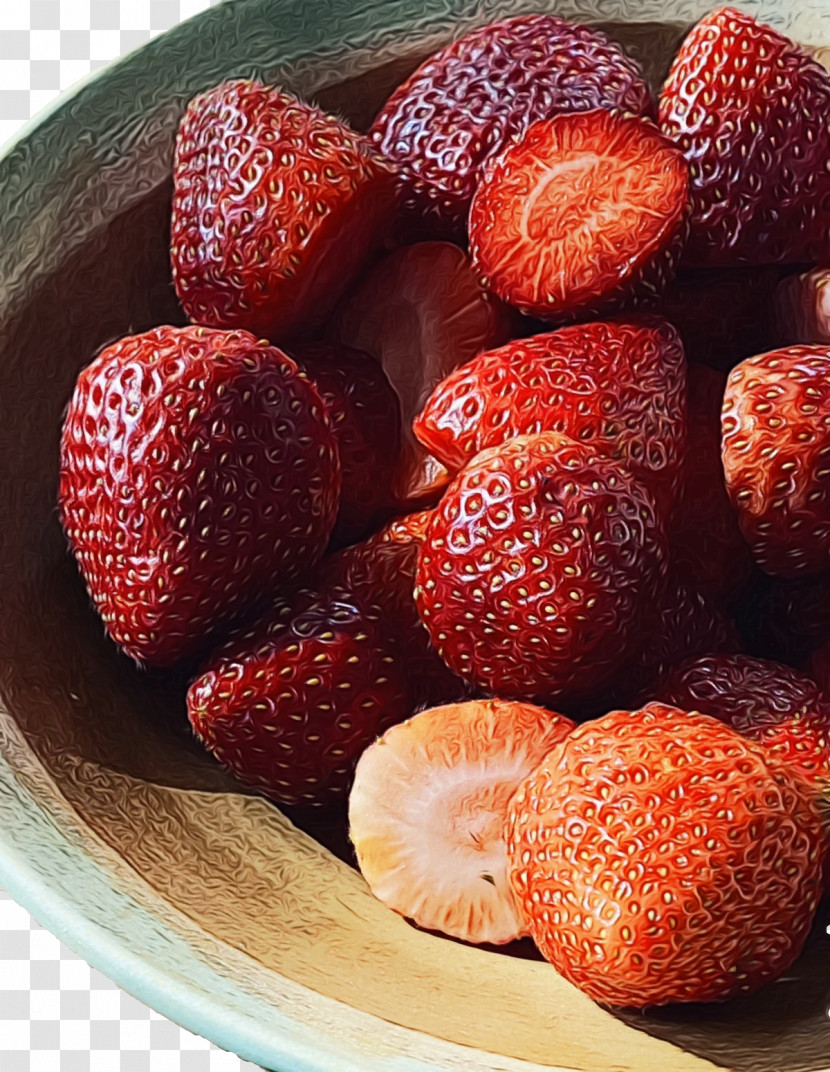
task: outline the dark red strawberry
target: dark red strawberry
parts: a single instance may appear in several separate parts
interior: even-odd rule
[[[63,426],[59,499],[61,521],[89,591],[111,637],[133,658],[151,665],[169,666],[195,653],[218,626],[246,609],[250,602],[314,567],[329,540],[339,501],[340,472],[333,432],[320,395],[285,354],[256,340],[251,334],[196,327],[163,327],[111,344],[80,374]]]
[[[774,318],[778,345],[808,344],[813,343],[830,344],[830,268],[817,268],[805,273],[790,275],[778,284],[774,297]]]
[[[190,319],[216,327],[241,327],[279,342],[322,324],[343,291],[383,241],[395,209],[395,170],[372,150],[369,142],[338,120],[282,92],[256,82],[238,80],[223,84],[191,100],[179,127],[175,157],[171,258],[177,294]]]
[[[726,722],[741,733],[772,751],[789,766],[804,776],[823,794],[830,783],[830,698],[811,678],[783,664],[741,655],[710,655],[682,663],[663,681],[656,693],[662,700],[690,710],[697,710]]]
[[[437,650],[452,669],[474,685],[503,697],[544,697],[564,705],[600,691],[634,648],[645,606],[662,597],[666,582],[666,544],[662,526],[648,492],[623,469],[596,454],[593,448],[553,432],[516,438],[481,453],[455,478],[436,509],[419,555],[415,601]]]
[[[429,241],[400,249],[381,260],[337,311],[332,329],[332,336],[377,358],[399,397],[404,430],[402,456],[395,482],[396,495],[402,509],[434,501],[449,479],[444,468],[426,453],[413,437],[410,425],[431,392],[444,377],[483,350],[507,340],[515,318],[481,286],[466,254],[453,244]]]
[[[195,732],[211,753],[241,780],[279,803],[291,805],[319,805],[346,797],[360,753],[383,731],[409,714],[409,698],[396,653],[378,609],[346,589],[332,589],[324,593],[306,589],[277,600],[269,615],[256,626],[227,642],[210,660],[188,691],[188,714]]]
[[[670,518],[669,533],[673,561],[678,571],[692,584],[715,599],[732,599],[747,585],[751,574],[752,563],[749,549],[741,534],[737,517],[727,493],[721,455],[721,411],[726,383],[725,374],[705,365],[690,362],[687,368],[688,398],[688,432],[682,470],[683,488],[678,507]]]
[[[428,706],[460,699],[469,693],[469,687],[450,670],[437,653],[419,616],[414,600],[415,577],[419,550],[425,539],[427,528],[433,512],[427,510],[394,519],[371,537],[324,559],[318,583],[322,588],[344,585],[379,607],[388,629],[399,638],[400,658],[410,679],[410,690],[415,706]]]
[[[830,131],[825,119],[830,107],[830,77],[820,65],[780,33],[733,8],[721,8],[705,16],[689,33],[677,54],[661,94],[659,112],[662,129],[678,143],[690,164],[693,206],[690,237],[684,255],[685,264],[703,266],[813,262],[830,254]]]
[[[404,208],[409,226],[433,236],[463,238],[469,206],[485,161],[533,122],[560,113],[606,108],[654,116],[654,104],[638,64],[597,29],[574,25],[546,13],[509,18],[473,31],[433,55],[395,91],[374,122],[370,136],[382,153],[402,166],[405,195]]]
[[[564,977],[597,1001],[631,1007],[720,1000],[751,992],[781,975],[796,959],[809,933],[820,897],[824,832],[814,797],[803,781],[768,752],[712,718],[653,703],[636,712],[616,711],[578,728],[564,738],[512,796],[505,834],[512,883],[537,946]]]
[[[538,121],[487,165],[472,201],[469,224],[472,257],[486,287],[525,314],[556,322],[614,311],[631,301],[653,299],[661,294],[673,274],[685,239],[688,195],[688,168],[682,154],[649,120],[599,110]]]
[[[698,271],[683,271],[671,282],[654,310],[674,324],[680,332],[688,359],[727,371],[744,358],[772,349],[777,344],[773,322],[773,295],[780,276],[780,269],[771,267]]]
[[[774,579],[755,567],[751,582],[735,609],[744,632],[751,644],[751,651],[760,656],[795,665],[805,664],[812,650],[830,635],[830,573],[791,580]]]
[[[727,384],[722,417],[722,450],[727,489],[738,516],[740,527],[758,565],[771,575],[787,578],[830,571],[830,346],[792,346],[745,360],[732,371]]]
[[[678,490],[685,447],[686,403],[685,362],[679,335],[669,323],[654,317],[638,316],[624,320],[590,323],[518,340],[482,354],[455,371],[436,387],[412,428],[425,447],[454,474],[479,451],[505,442],[517,435],[551,431],[563,433],[624,464],[632,474],[641,479],[660,503],[669,507]]]
[[[363,537],[393,512],[392,483],[398,461],[401,437],[401,422],[398,398],[379,364],[369,355],[340,344],[317,342],[291,347],[291,355],[315,385],[328,409],[339,452],[342,475],[342,486],[340,506],[332,540],[335,545],[345,545]]]
[[[830,695],[830,640],[826,640],[814,649],[810,656],[809,663],[809,670],[810,674],[824,692]]]

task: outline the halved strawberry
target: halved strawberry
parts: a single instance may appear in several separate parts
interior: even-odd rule
[[[394,213],[396,178],[394,167],[375,153],[368,141],[337,119],[278,90],[253,81],[234,80],[193,98],[180,124],[176,145],[171,246],[173,278],[181,304],[192,321],[212,326],[244,328],[277,342],[321,324],[358,271],[383,241]]]
[[[617,309],[631,299],[658,297],[673,274],[685,238],[688,201],[688,167],[680,151],[647,119],[598,110],[539,121],[488,164],[472,202],[469,225],[472,256],[486,286],[521,311],[545,319],[559,320]]]
[[[676,141],[690,162],[693,206],[690,235],[683,262],[698,266],[814,262],[830,254],[830,131],[826,119],[830,105],[830,75],[788,38],[744,12],[727,7],[709,13],[691,30],[678,51],[660,97],[660,121],[663,130]]]
[[[484,350],[507,340],[514,320],[511,313],[479,283],[466,252],[447,242],[426,242],[399,249],[378,262],[336,312],[330,335],[350,346],[366,351],[379,361],[400,399],[403,427],[402,455],[394,485],[401,509],[408,509],[434,501],[449,479],[445,470],[414,438],[410,425],[434,387],[448,374]]]
[[[487,699],[429,709],[392,728],[366,750],[359,761],[349,801],[350,834],[363,875],[377,898],[421,926],[471,942],[504,944],[525,933],[517,902],[510,886],[503,832],[509,801],[520,782],[532,772],[550,750],[575,728],[565,717],[528,704]]]
[[[547,13],[508,18],[470,32],[430,57],[395,91],[374,122],[370,136],[384,155],[400,164],[404,180],[404,224],[427,235],[460,238],[464,235],[469,206],[485,161],[532,122],[562,112],[579,112],[601,107],[654,116],[654,104],[639,65],[598,29],[572,24]]]

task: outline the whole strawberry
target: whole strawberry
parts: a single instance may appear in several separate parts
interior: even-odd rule
[[[471,256],[485,286],[524,314],[559,323],[591,318],[659,297],[673,276],[687,234],[689,169],[679,149],[649,120],[629,115],[596,110],[538,121],[488,162],[472,200],[469,222]]]
[[[722,448],[726,485],[743,534],[758,565],[769,574],[785,578],[830,571],[830,346],[804,346],[785,348],[745,360],[732,371],[727,384],[722,415]]]
[[[550,14],[533,14],[502,20],[467,34],[430,57],[393,94],[372,125],[371,137],[382,152],[402,166],[405,195],[404,208],[412,228],[431,234],[462,239],[470,203],[485,162],[511,138],[523,132],[531,122],[563,112],[578,112],[600,107],[653,116],[655,107],[639,66],[617,45],[596,29],[569,23]]]
[[[479,355],[446,377],[433,392],[413,426],[417,438],[454,474],[479,451],[505,442],[515,436],[555,430],[594,447],[597,452],[617,460],[644,483],[659,501],[669,507],[679,488],[686,433],[686,367],[681,340],[672,325],[656,317],[636,316],[625,319],[589,323],[517,340]]]
[[[176,145],[171,246],[172,272],[178,296],[187,315],[196,322],[219,327],[241,327],[279,342],[321,324],[342,293],[384,239],[395,208],[395,170],[374,152],[367,140],[336,119],[276,89],[251,81],[235,80],[197,96],[189,104],[179,128]]]
[[[316,806],[346,797],[358,758],[375,737],[410,713],[406,684],[379,610],[344,587],[322,592],[305,588],[276,601],[270,613],[257,625],[228,641],[208,662],[187,693],[188,715],[197,735],[212,754],[246,784],[281,804]]]
[[[200,327],[162,327],[112,343],[79,375],[62,430],[59,516],[90,594],[110,636],[136,661],[167,667],[197,652],[216,628],[241,612],[263,592],[277,588],[310,568],[321,557],[332,530],[339,499],[340,469],[332,429],[319,394],[284,353],[241,331],[230,332]]]
[[[317,342],[292,346],[291,355],[316,387],[328,409],[339,453],[342,475],[342,490],[337,520],[332,537],[333,544],[343,546],[361,538],[392,513],[394,501],[392,487],[400,450],[401,420],[398,398],[379,364],[370,355],[343,345]]]
[[[553,432],[518,437],[480,453],[455,479],[436,508],[419,555],[414,598],[439,655],[465,680],[494,694],[514,698],[544,697],[563,705],[601,689],[626,658],[636,640],[644,607],[662,596],[666,581],[666,541],[650,494],[622,468],[596,454],[593,448]]]
[[[830,254],[830,133],[825,119],[830,105],[830,77],[824,68],[783,35],[746,13],[725,6],[706,15],[686,37],[675,58],[660,97],[659,112],[662,129],[679,144],[690,164],[692,200],[691,232],[684,256],[685,264],[701,266],[813,262]]]
[[[595,1000],[626,1007],[720,1000],[752,992],[782,974],[796,959],[810,930],[821,893],[822,825],[808,785],[765,751],[711,717],[653,703],[636,712],[617,711],[577,728],[555,747],[512,797],[506,837],[513,885],[537,946],[559,972]]]
[[[774,297],[774,321],[779,344],[785,345],[819,343],[830,345],[830,269],[823,267],[813,269],[807,272],[788,276],[778,284]]]

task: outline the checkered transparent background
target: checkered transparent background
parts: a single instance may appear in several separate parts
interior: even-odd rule
[[[29,914],[0,889],[0,1072],[258,1072],[255,1066],[217,1048],[162,1017],[119,988],[36,923]],[[15,134],[26,121],[76,81],[183,20],[219,2],[215,0],[0,0],[0,145]]]

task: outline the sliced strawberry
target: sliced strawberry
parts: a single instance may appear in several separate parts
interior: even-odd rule
[[[399,398],[404,429],[402,455],[394,487],[402,510],[434,500],[448,481],[446,470],[425,452],[411,433],[410,425],[431,392],[444,377],[483,350],[507,340],[514,320],[506,309],[481,286],[466,254],[453,244],[428,241],[400,249],[381,260],[336,312],[331,335],[349,345],[365,351],[380,361]]]
[[[817,268],[805,273],[791,275],[781,281],[776,289],[774,299],[775,329],[779,345],[809,344],[814,343],[830,344],[830,268]]]
[[[559,320],[618,309],[630,299],[658,297],[673,274],[686,233],[688,168],[680,152],[649,120],[597,110],[539,121],[488,164],[472,203],[469,223],[472,258],[486,286],[523,312],[545,319]]]
[[[332,540],[333,545],[345,545],[363,537],[393,512],[392,481],[398,461],[401,435],[400,409],[397,396],[382,369],[371,356],[340,344],[316,342],[291,347],[291,354],[314,384],[327,407],[340,457],[342,480],[340,505]]]
[[[422,927],[471,942],[504,944],[525,932],[509,880],[503,830],[510,796],[551,749],[575,728],[567,718],[528,704],[489,700],[432,708],[387,731],[360,759],[349,801],[350,834],[361,870],[375,896]]]
[[[304,332],[322,323],[348,285],[383,241],[394,214],[396,178],[394,168],[375,153],[368,141],[338,120],[285,93],[253,81],[229,81],[191,100],[178,130],[175,159],[171,258],[176,292],[190,319],[212,326],[243,327],[278,342]]]
[[[408,674],[414,706],[433,705],[459,699],[468,694],[470,688],[450,670],[437,653],[419,616],[414,601],[415,576],[419,549],[424,541],[432,511],[423,511],[394,519],[371,537],[324,559],[318,583],[323,588],[344,585],[381,609],[385,624],[399,639],[399,657]]]
[[[665,321],[646,315],[622,320],[590,323],[518,340],[482,354],[453,372],[435,389],[412,426],[416,436],[453,474],[481,450],[501,444],[516,436],[551,430],[567,435],[624,464],[668,509],[678,490],[685,447],[686,385],[683,349],[677,331]]]
[[[690,163],[693,206],[690,237],[684,255],[685,264],[701,266],[813,262],[830,254],[830,135],[826,119],[830,104],[830,78],[824,68],[776,30],[733,8],[721,8],[705,16],[686,37],[674,61],[660,97],[660,120],[663,131],[676,140]]]
[[[721,412],[726,384],[725,374],[705,365],[690,362],[687,369],[688,397],[688,437],[682,471],[683,488],[678,507],[670,519],[669,534],[673,561],[678,571],[694,586],[718,600],[729,600],[737,596],[749,581],[752,565],[749,549],[741,534],[736,513],[731,504],[726,487],[721,452]]]
[[[550,14],[533,14],[506,19],[472,31],[430,57],[393,94],[372,125],[371,138],[385,156],[401,164],[405,191],[404,210],[408,226],[434,236],[463,239],[469,207],[485,161],[534,121],[563,112],[580,112],[601,107],[654,116],[654,104],[639,65],[597,29],[571,24]]]
[[[777,350],[743,361],[729,375],[722,414],[722,453],[727,489],[744,536],[758,565],[773,576],[791,578],[830,571],[830,347],[801,345]]]
[[[282,804],[320,805],[346,797],[359,755],[378,734],[408,715],[409,699],[405,678],[380,610],[347,589],[340,588],[321,593],[308,588],[276,601],[269,615],[247,631],[230,639],[209,661],[187,692],[188,714],[195,732],[212,754],[246,784]]]

